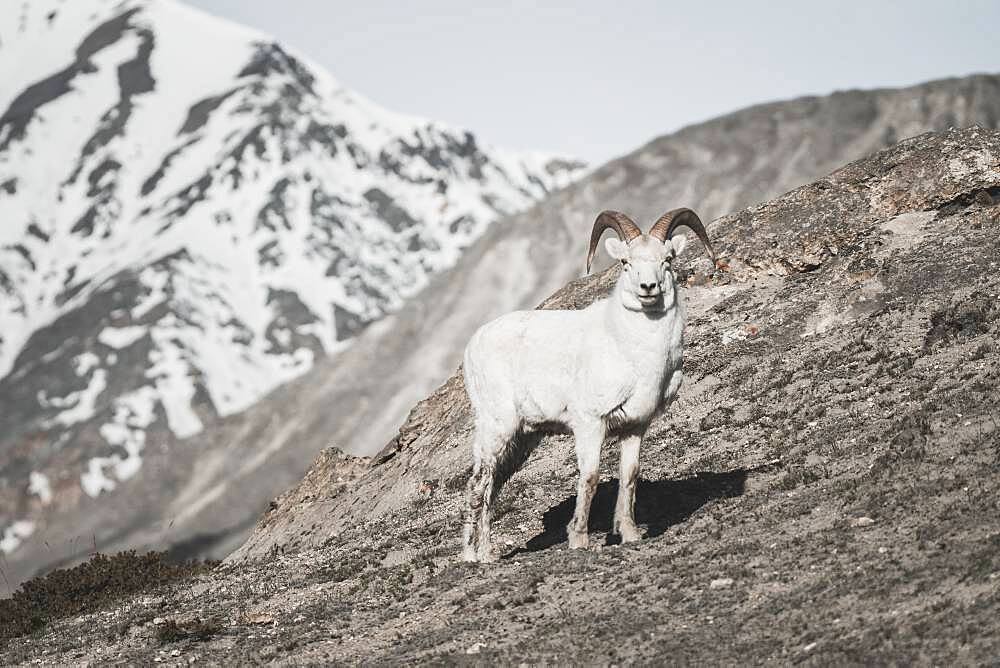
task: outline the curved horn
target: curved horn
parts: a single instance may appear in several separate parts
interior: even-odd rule
[[[587,273],[589,273],[593,259],[596,253],[600,238],[604,231],[609,228],[615,230],[620,240],[627,243],[643,234],[635,223],[626,215],[617,211],[607,210],[601,213],[594,222],[587,258]]]
[[[667,212],[659,218],[649,231],[649,235],[664,243],[671,238],[678,227],[687,227],[694,231],[705,247],[713,264],[716,260],[715,253],[702,222],[696,213],[690,209],[681,207]]]

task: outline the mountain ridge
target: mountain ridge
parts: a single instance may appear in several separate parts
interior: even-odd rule
[[[385,110],[345,87],[313,63],[262,34],[170,1],[86,2],[20,4],[18,21],[0,27],[0,184],[0,389],[0,480],[0,547],[9,554],[35,530],[38,545],[53,515],[120,491],[159,453],[156,475],[170,476],[168,449],[186,457],[184,442],[219,420],[249,409],[271,390],[306,372],[319,359],[343,351],[365,326],[399,307],[435,273],[449,266],[493,222],[576,178],[583,165],[570,159],[495,149],[469,131]],[[92,539],[119,533],[120,517],[108,527],[93,526]]]

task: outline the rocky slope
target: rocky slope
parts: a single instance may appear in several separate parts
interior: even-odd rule
[[[456,560],[471,424],[459,374],[414,408],[396,441],[374,463],[326,450],[300,485],[276,500],[246,545],[210,575],[156,588],[96,613],[63,619],[32,636],[7,643],[4,663],[249,661],[291,664],[330,662],[643,663],[979,664],[997,658],[1000,611],[1000,384],[1000,132],[974,129],[920,135],[766,203],[720,218],[709,230],[731,270],[717,272],[692,252],[682,257],[689,317],[684,386],[675,405],[653,424],[644,447],[636,510],[647,539],[620,547],[608,536],[616,483],[615,445],[606,449],[591,525],[596,544],[588,551],[566,551],[564,528],[574,505],[575,465],[570,438],[548,437],[502,493],[496,538],[506,553],[498,564],[468,565]],[[578,308],[607,293],[615,277],[616,268],[570,283],[545,303],[547,307]]]
[[[648,221],[670,206],[693,205],[707,220],[812,180],[899,137],[927,129],[972,124],[995,126],[1000,118],[1000,76],[981,76],[935,82],[905,90],[855,91],[753,107],[658,139],[633,153],[600,168],[531,209],[490,228],[449,271],[440,274],[399,312],[368,327],[348,350],[331,360],[319,360],[313,370],[269,395],[254,411],[234,416],[190,440],[193,452],[211,446],[211,455],[198,459],[198,476],[177,479],[185,487],[174,505],[152,508],[139,490],[126,497],[131,506],[144,508],[148,522],[122,538],[107,536],[105,550],[135,545],[172,546],[182,553],[222,556],[240,544],[269,500],[261,486],[277,493],[297,483],[318,451],[329,445],[354,454],[373,455],[394,439],[411,408],[454,372],[469,334],[481,323],[509,310],[534,307],[553,291],[582,273],[585,246],[596,211],[615,206]],[[381,507],[381,488],[372,488],[368,497],[356,500],[357,508]],[[777,262],[771,269],[781,275],[798,269]],[[769,228],[767,243],[780,240],[786,232]],[[168,465],[182,466],[174,456]]]
[[[9,2],[0,11],[0,245],[0,550],[16,563],[39,564],[79,551],[68,542],[101,543],[147,524],[149,507],[167,508],[193,476],[191,457],[210,456],[212,441],[185,442],[228,416],[250,409],[272,389],[308,371],[318,359],[341,352],[368,323],[399,307],[498,218],[523,208],[581,173],[580,163],[495,149],[467,131],[389,112],[340,85],[326,72],[266,36],[166,0],[115,2],[105,0]],[[281,488],[262,483],[252,512]],[[137,507],[116,495],[129,486],[145,497]],[[241,457],[245,464],[267,446],[249,444]]]
[[[988,221],[1000,212],[1000,133],[975,129],[914,138],[778,199],[717,220],[709,230],[718,254],[728,261],[729,270],[707,275],[713,269],[697,248],[687,250],[689,323],[687,333],[686,388],[675,410],[657,427],[663,435],[699,449],[705,465],[715,460],[705,453],[706,435],[732,457],[747,449],[746,469],[796,448],[803,457],[817,450],[837,451],[836,434],[845,439],[860,428],[877,458],[889,439],[905,426],[925,430],[912,438],[925,450],[942,386],[952,384],[959,395],[967,389],[989,416],[990,380],[998,371],[990,364],[999,311],[994,272],[1000,265],[1000,246],[982,220],[966,222],[968,205]],[[329,481],[343,475],[341,461],[356,468],[357,459],[329,454],[318,461],[302,483],[274,503],[249,541],[231,557],[241,559],[313,543],[370,519],[405,510],[420,500],[424,480],[455,489],[471,464],[468,449],[471,421],[460,373],[455,373],[432,396],[416,405],[396,436],[374,460],[375,466],[345,492]],[[541,305],[545,308],[580,308],[609,290],[618,269],[615,265],[596,278],[580,279]],[[936,350],[934,336],[953,342],[970,338],[968,370],[935,371],[946,368],[941,360],[916,362]],[[736,424],[736,433],[715,428],[717,423]],[[552,463],[564,463],[565,447],[559,453]]]

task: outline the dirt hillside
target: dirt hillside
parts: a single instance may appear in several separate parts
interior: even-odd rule
[[[990,663],[1000,658],[1000,276],[1000,133],[981,128],[920,135],[771,201],[716,220],[708,230],[731,270],[715,271],[692,251],[682,258],[688,310],[684,387],[676,404],[653,424],[644,446],[636,512],[648,539],[625,547],[607,538],[616,487],[616,447],[607,447],[592,518],[593,549],[568,552],[564,528],[574,504],[575,464],[569,437],[548,437],[504,491],[495,535],[506,553],[497,565],[466,565],[456,559],[471,423],[459,374],[414,408],[396,440],[370,463],[326,450],[299,485],[274,501],[247,544],[213,572],[157,586],[87,615],[56,619],[33,635],[8,641],[0,662],[89,663],[374,663],[432,662],[467,663]],[[547,307],[578,308],[606,294],[615,277],[615,269],[571,283],[546,302]]]

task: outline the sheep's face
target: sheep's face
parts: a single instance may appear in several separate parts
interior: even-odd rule
[[[621,293],[623,304],[627,309],[654,313],[664,311],[672,306],[675,298],[671,262],[683,249],[686,241],[684,235],[679,235],[663,243],[647,235],[641,235],[627,244],[615,238],[608,238],[605,245],[608,252],[611,256],[622,263],[622,272],[620,280],[622,284]]]

